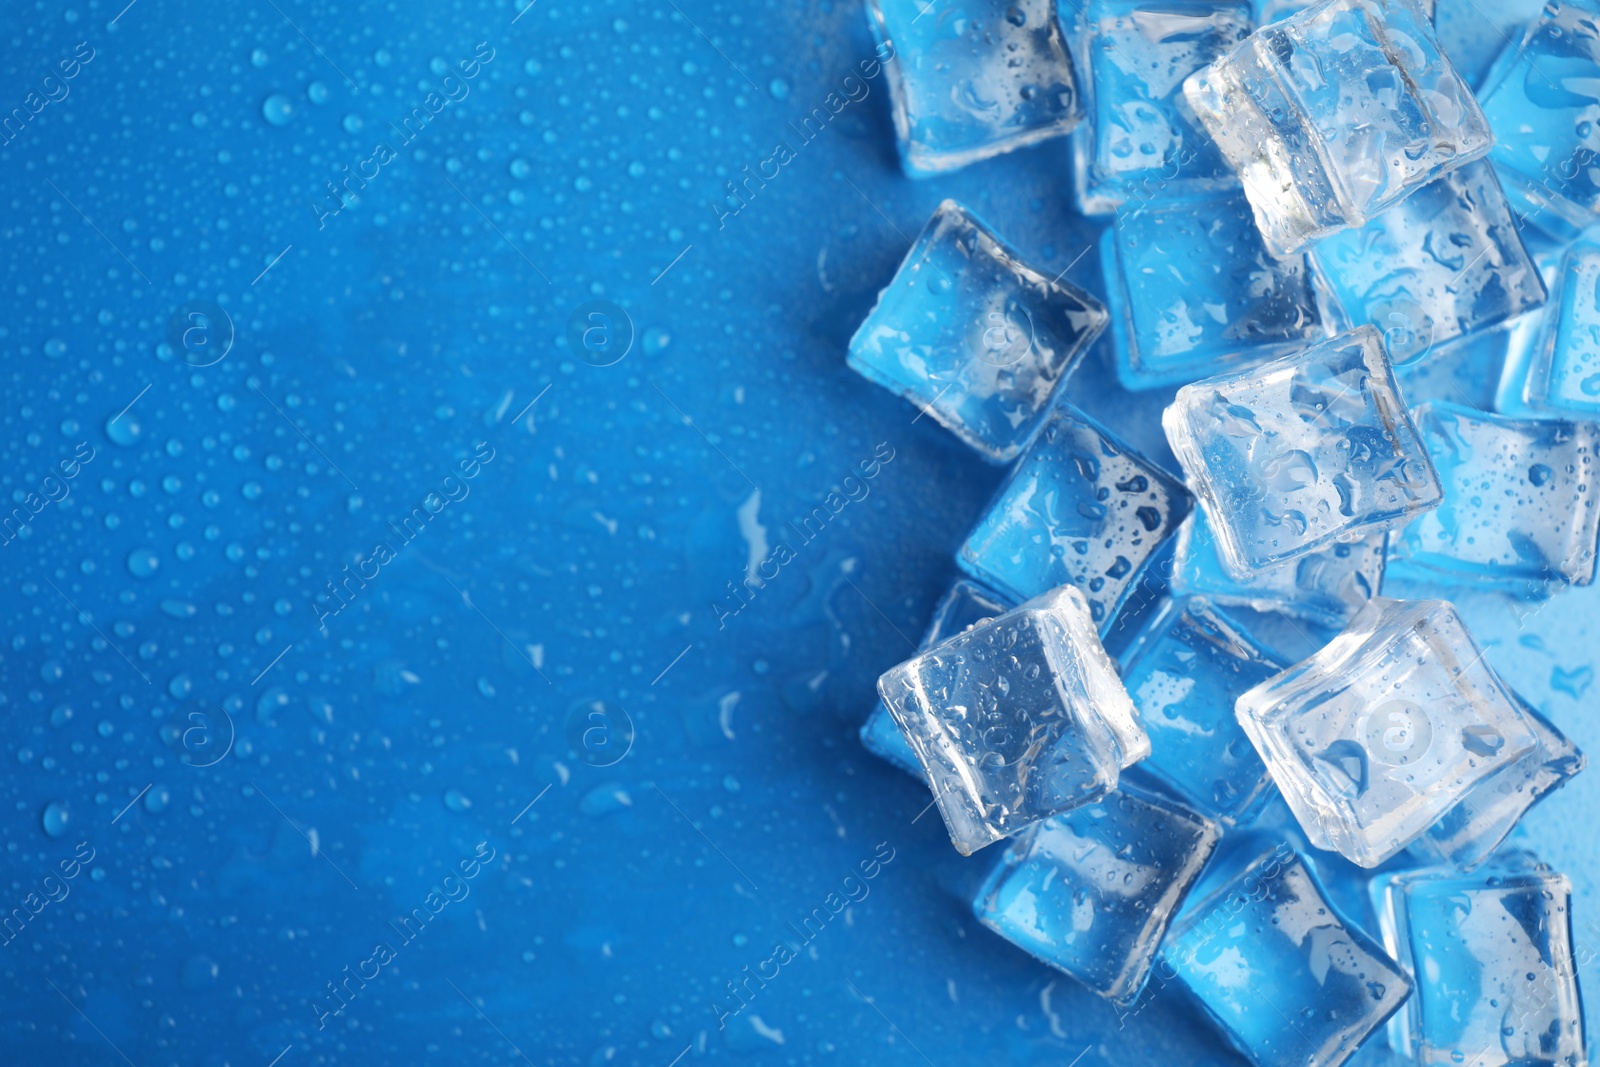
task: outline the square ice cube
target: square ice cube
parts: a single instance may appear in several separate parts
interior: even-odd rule
[[[1170,971],[1208,1013],[1231,1043],[1256,1067],[1339,1067],[1402,1005],[1412,985],[1381,947],[1334,909],[1302,856],[1290,850],[1265,854],[1179,918],[1162,952],[1161,972]]]
[[[1110,214],[1125,204],[1131,209],[1159,198],[1237,188],[1237,179],[1206,133],[1197,127],[1181,99],[1182,81],[1248,36],[1254,24],[1249,0],[1090,0],[1073,34],[1078,71],[1084,75],[1087,118],[1073,133],[1074,176],[1081,212],[1089,216]]]
[[[957,562],[963,571],[1019,601],[1069,583],[1083,590],[1094,620],[1105,632],[1142,568],[1191,508],[1190,496],[1172,477],[1112,437],[1082,414],[1063,405],[1057,408],[1033,444],[1005,480],[980,521],[959,550]]]
[[[1337,543],[1280,565],[1254,568],[1244,577],[1235,576],[1224,565],[1204,509],[1197,509],[1179,526],[1170,582],[1174,595],[1203,595],[1218,604],[1249,607],[1254,610],[1276,612],[1336,630],[1342,628],[1354,613],[1379,592],[1385,571],[1389,533],[1377,533],[1349,543]]]
[[[1121,770],[1149,754],[1149,743],[1126,692],[1100,642],[1081,592],[1068,585],[942,642],[885,673],[878,681],[879,694],[920,760],[956,849],[965,855],[1048,817],[1095,801],[1117,787]]]
[[[1256,641],[1244,628],[1200,598],[1169,600],[1141,631],[1121,658],[1121,674],[1151,742],[1151,753],[1140,769],[1158,777],[1203,813],[1231,825],[1264,798],[1270,783],[1266,768],[1232,713],[1237,696],[1284,669],[1288,664]]]
[[[1009,845],[972,904],[979,920],[1009,941],[1108,999],[1122,1003],[1137,995],[1146,982],[1164,934],[1222,837],[1218,824],[1174,801],[1123,786],[1100,802],[1040,822]]]
[[[1526,378],[1520,399],[1529,410],[1577,419],[1600,419],[1600,229],[1586,233],[1568,248],[1560,261],[1553,296],[1526,365]]]
[[[971,580],[959,579],[936,606],[931,622],[918,648],[924,650],[985,620],[1004,614],[1012,605],[998,594]],[[883,704],[878,702],[860,731],[861,742],[868,750],[908,773],[925,780],[922,767],[909,743]]]
[[[978,219],[953,200],[942,201],[849,345],[848,364],[864,377],[910,400],[994,463],[1008,461],[1020,453],[1042,423],[1055,390],[1105,326],[1109,315],[1097,299],[1069,283],[1051,280],[1025,262]]]
[[[1493,138],[1476,101],[1439,48],[1426,15],[1410,0],[1324,0],[1282,21],[1261,28],[1226,55],[1186,80],[1185,97],[1239,174],[1269,248],[1286,255],[1313,239],[1365,221],[1445,172],[1486,154]]]
[[[1246,200],[1236,193],[1189,200],[1171,199],[1120,213],[1101,239],[1101,255],[1116,346],[1118,378],[1127,389],[1137,390],[1187,382],[1286,355],[1330,334],[1319,307],[1305,256],[1276,257],[1265,249]]]
[[[1494,326],[1544,304],[1546,292],[1537,268],[1524,245],[1492,166],[1482,159],[1446,173],[1357,229],[1344,230],[1312,243],[1312,257],[1354,323],[1367,323],[1382,331],[1391,359],[1397,364],[1409,363],[1454,340]]]
[[[1530,808],[1586,767],[1586,757],[1537,710],[1513,692],[1537,739],[1534,750],[1517,763],[1510,764],[1483,781],[1408,847],[1412,854],[1425,862],[1469,868],[1476,866],[1492,854]]]
[[[1083,118],[1077,79],[1053,0],[868,0],[871,24],[879,42],[879,55],[890,54],[886,65],[892,113],[904,171],[912,177],[931,176],[1070,132]]]
[[[1405,524],[1418,513],[1436,506],[1442,496],[1438,478],[1401,398],[1377,331],[1366,326],[1257,368],[1208,379],[1181,388],[1161,419],[1167,438],[1211,524],[1224,565],[1236,575],[1280,563]]]
[[[1558,2],[1547,3],[1519,41],[1514,34],[1487,76],[1478,96],[1497,141],[1490,155],[1514,208],[1551,233],[1570,239],[1576,232],[1600,221],[1600,138],[1595,127],[1600,121],[1600,96],[1591,87],[1600,76],[1600,37],[1595,33],[1596,5],[1588,2]]]
[[[1468,1067],[1585,1067],[1588,1058],[1571,918],[1571,886],[1567,878],[1523,854],[1510,854],[1473,875],[1435,868],[1381,876],[1373,881],[1372,894],[1384,943],[1416,986],[1412,999],[1389,1023],[1390,1047],[1418,1064],[1464,1064]]]
[[[1522,708],[1487,663],[1451,604],[1443,601],[1400,601],[1379,597],[1369,602],[1345,631],[1316,654],[1238,697],[1235,712],[1311,843],[1365,867],[1376,866],[1408,846],[1483,781],[1533,752],[1538,740]]]
[[[1414,409],[1413,416],[1444,486],[1443,504],[1417,518],[1394,538],[1394,555],[1475,584],[1482,581],[1587,584],[1594,578],[1600,519],[1600,425],[1549,420],[1513,419],[1442,401],[1429,401]]]

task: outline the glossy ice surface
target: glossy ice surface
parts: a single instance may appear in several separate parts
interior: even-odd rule
[[[1022,834],[1007,849],[973,902],[975,913],[985,926],[1106,998],[1122,1002],[1136,995],[1146,982],[1162,938],[1222,836],[1218,824],[1171,800],[1124,786],[1101,801],[1043,821]]]
[[[893,120],[905,172],[915,178],[933,175],[1070,132],[1082,118],[1078,81],[1052,0],[867,0],[872,24],[881,46],[892,42],[894,57],[888,64]]]
[[[1183,79],[1221,55],[1252,31],[1252,6],[1243,0],[1156,2],[1145,0],[1092,0],[1075,35],[1079,69],[1087,74],[1088,118],[1072,134],[1079,207],[1087,215],[1107,214],[1124,207],[1129,211],[1174,196],[1236,188],[1238,180],[1206,134],[1195,126],[1180,98]]]
[[[1101,257],[1115,337],[1119,380],[1130,390],[1184,383],[1295,352],[1330,333],[1320,313],[1305,256],[1277,257],[1265,250],[1248,204],[1241,195],[1224,193],[1190,200],[1166,198],[1138,208],[1126,207],[1101,239]]]
[[[1005,613],[1012,605],[1003,598],[974,581],[962,579],[957,581],[939,603],[919,646],[919,650],[926,649],[969,628],[979,622]],[[910,745],[884,705],[879,701],[860,730],[861,741],[869,750],[903,770],[920,778],[924,777],[922,767]]]
[[[1440,175],[1486,153],[1493,140],[1478,105],[1436,43],[1427,15],[1410,0],[1324,0],[1282,21],[1266,26],[1185,83],[1186,98],[1241,178],[1268,246],[1281,253],[1294,252],[1307,241],[1365,221]]]
[[[1101,645],[1083,595],[1069,585],[938,644],[879,677],[878,692],[922,764],[956,848],[965,855],[1050,816],[1092,802],[1117,787],[1121,769],[1149,754],[1149,743],[1115,668]]]
[[[1521,706],[1486,662],[1452,605],[1442,601],[1402,601],[1376,597],[1354,619],[1347,629],[1315,655],[1239,697],[1235,711],[1313,846],[1339,852],[1361,866],[1374,867],[1406,847],[1487,778],[1532,753],[1539,740]]]
[[[1246,576],[1236,576],[1223,565],[1205,509],[1196,509],[1178,529],[1170,584],[1175,594],[1204,596],[1221,605],[1238,605],[1292,616],[1338,630],[1381,589],[1390,534],[1380,532],[1349,543],[1339,543],[1279,565],[1251,568]]]
[[[1476,873],[1463,875],[1442,868],[1407,872],[1374,878],[1372,893],[1385,946],[1416,984],[1414,996],[1389,1023],[1390,1045],[1421,1065],[1475,1064],[1479,1067],[1585,1067],[1587,1056],[1581,997],[1577,983],[1570,883],[1566,877],[1522,854],[1512,853]]]
[[[1141,632],[1121,659],[1121,675],[1151,742],[1151,753],[1140,769],[1155,774],[1203,813],[1229,824],[1237,820],[1261,799],[1271,783],[1265,767],[1232,713],[1235,700],[1242,693],[1282,670],[1287,664],[1254,640],[1246,630],[1200,598],[1170,599]]]
[[[1547,4],[1521,38],[1502,50],[1479,93],[1484,112],[1497,139],[1491,156],[1514,206],[1544,229],[1568,236],[1600,220],[1600,142],[1594,127],[1600,119],[1600,95],[1591,87],[1600,76],[1600,33],[1593,4],[1555,1]]]
[[[1437,505],[1441,495],[1438,480],[1401,397],[1377,331],[1367,326],[1262,366],[1184,386],[1163,414],[1163,425],[1174,452],[1209,519],[1224,566],[1238,575],[1400,526],[1415,515]]]
[[[1441,506],[1418,517],[1394,538],[1395,555],[1464,580],[1587,584],[1594,576],[1600,512],[1600,425],[1540,419],[1512,419],[1445,402],[1431,401],[1417,407],[1414,416],[1445,490]]]
[[[1426,862],[1472,868],[1490,856],[1532,806],[1586,768],[1587,759],[1576,746],[1537,710],[1513,692],[1536,737],[1536,747],[1517,762],[1505,766],[1470,790],[1454,807],[1409,846],[1411,854]]]
[[[1069,583],[1082,589],[1095,621],[1104,631],[1148,559],[1190,511],[1190,496],[1172,477],[1116,440],[1076,411],[1059,407],[999,490],[993,502],[960,549],[957,562],[965,572],[1019,601]]]
[[[1537,336],[1528,361],[1521,401],[1535,411],[1571,418],[1600,420],[1600,232],[1588,232],[1574,242],[1561,259],[1555,283],[1555,293]]]
[[[869,379],[907,398],[992,461],[1008,461],[1020,453],[1042,422],[1056,387],[1107,323],[1107,312],[1097,299],[1067,282],[1055,281],[1023,262],[989,229],[953,200],[942,202],[849,344],[848,365]]]
[[[1545,289],[1489,162],[1479,160],[1444,174],[1357,229],[1344,230],[1312,243],[1312,256],[1353,322],[1371,324],[1383,333],[1391,359],[1399,365],[1422,357],[1431,349],[1498,324],[1544,304]]]
[[[1378,945],[1335,911],[1299,853],[1278,851],[1264,856],[1183,915],[1163,949],[1158,975],[1173,975],[1199,1002],[1233,1044],[1256,1067],[1339,1067],[1400,1007],[1410,992],[1410,983]]]

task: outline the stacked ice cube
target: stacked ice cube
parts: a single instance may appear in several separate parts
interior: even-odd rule
[[[1339,1067],[1386,1025],[1394,1055],[1424,1063],[1585,1064],[1566,879],[1507,845],[1532,807],[1585,768],[1584,756],[1547,714],[1511,690],[1453,598],[1532,604],[1593,580],[1599,525],[1600,311],[1600,0],[1498,9],[1475,25],[1454,0],[1435,10],[1414,0],[1090,0],[1081,7],[950,0],[868,0],[889,64],[901,158],[914,177],[976,164],[993,172],[1062,154],[1041,142],[1068,132],[1079,213],[1104,225],[1099,242],[1061,252],[1044,233],[1016,248],[954,201],[941,204],[850,343],[849,364],[1007,470],[955,555],[964,577],[939,606],[918,654],[880,677],[881,703],[861,732],[868,749],[924,778],[962,855],[1007,838],[972,904],[980,921],[1019,949],[1131,1014],[1150,984],[1180,988],[1257,1067]],[[1175,389],[1156,426],[1150,399]]]

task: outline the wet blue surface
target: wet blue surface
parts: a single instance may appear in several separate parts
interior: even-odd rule
[[[5,8],[0,108],[31,112],[0,150],[4,485],[29,532],[0,547],[4,907],[30,916],[0,949],[0,1047],[7,1062],[93,1064],[518,1063],[1023,1063],[1236,1062],[1219,1037],[1172,993],[1120,1028],[1112,1008],[983,930],[966,906],[991,858],[955,856],[921,785],[864,751],[856,737],[879,672],[903,658],[956,573],[952,556],[1003,476],[914,409],[845,369],[844,346],[937,202],[950,195],[970,205],[1032,261],[1100,294],[1094,229],[1071,212],[1069,150],[1062,140],[922,183],[900,176],[882,80],[843,84],[874,48],[858,5],[539,3],[521,16],[512,4],[249,2],[211,9],[143,1]],[[1491,661],[1583,748],[1600,748],[1591,718],[1597,594],[1577,589],[1538,609],[1472,590],[1457,597]],[[1584,775],[1530,815],[1524,836],[1575,881],[1578,938],[1589,939],[1598,855],[1582,819],[1600,787]],[[1069,385],[1072,399],[1171,470],[1155,415],[1171,393],[1122,394],[1102,341]],[[565,340],[574,311],[595,300],[625,308],[636,334],[630,352],[604,368],[575,358]],[[26,98],[83,42],[94,54],[35,116]],[[820,907],[804,952],[779,965],[772,945]],[[727,983],[778,969],[737,1014]],[[433,91],[440,110],[408,138],[395,130]],[[459,80],[481,41],[494,57]]]

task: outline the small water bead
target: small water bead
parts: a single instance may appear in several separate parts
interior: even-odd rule
[[[56,801],[50,803],[43,811],[41,822],[45,833],[53,838],[62,837],[67,831],[72,820],[71,810],[64,801]]]
[[[126,565],[130,574],[137,578],[148,578],[153,576],[159,568],[160,564],[159,556],[153,549],[146,547],[141,547],[133,550],[127,557]]]
[[[307,97],[312,104],[321,105],[327,102],[331,96],[331,92],[327,84],[321,81],[314,81],[307,87]]]
[[[137,443],[143,435],[143,428],[138,416],[131,412],[124,412],[109,418],[105,426],[105,433],[112,442],[120,446],[129,447]]]
[[[457,813],[464,813],[472,807],[472,803],[469,798],[457,790],[452,789],[446,791],[443,796],[443,802],[448,809]]]
[[[258,69],[266,67],[269,61],[269,56],[262,48],[256,48],[251,53],[250,59],[252,66]]]
[[[294,117],[296,106],[291,98],[281,93],[276,93],[266,98],[262,106],[262,112],[265,119],[271,124],[279,127],[286,126]]]

